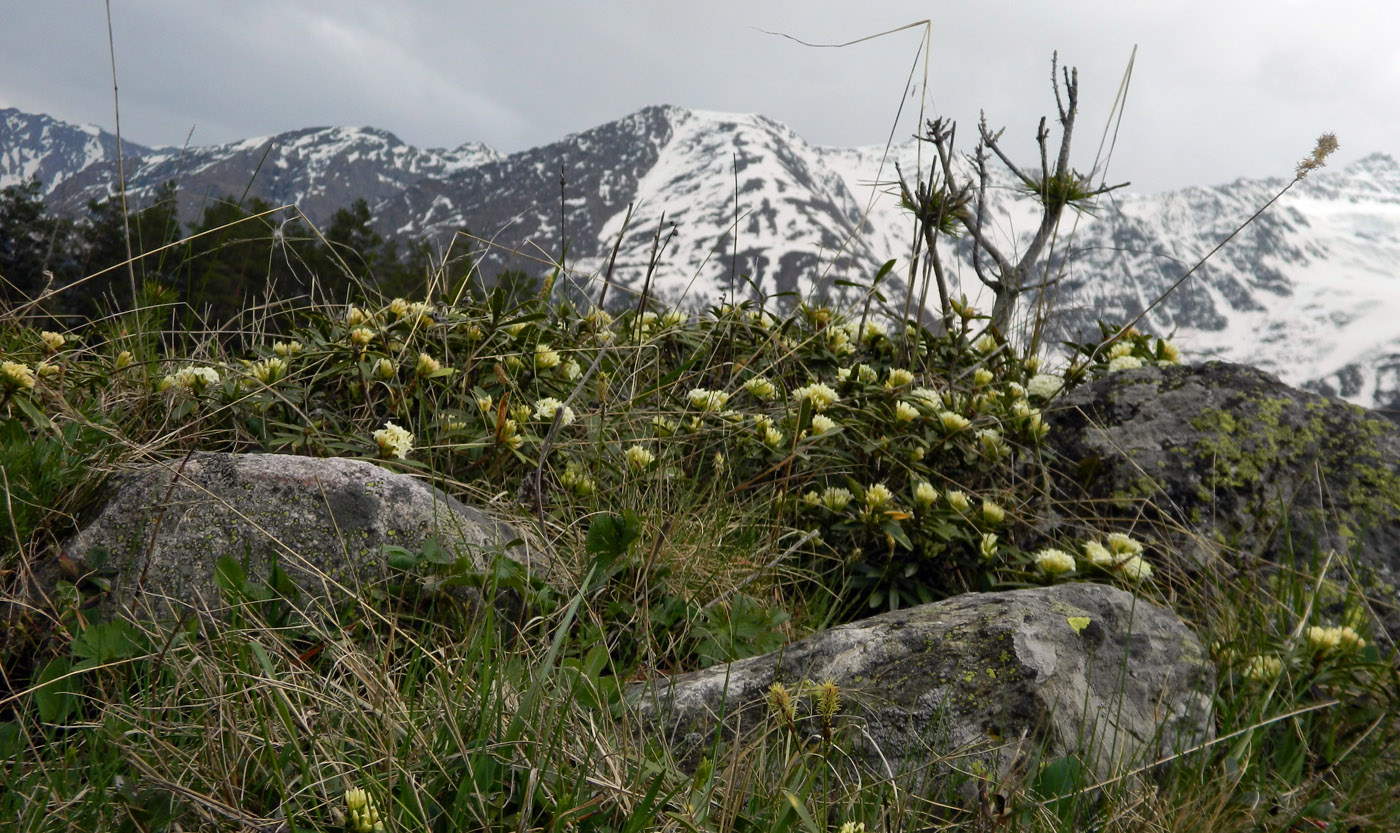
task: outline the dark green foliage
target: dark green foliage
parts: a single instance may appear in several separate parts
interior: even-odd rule
[[[8,309],[24,301],[38,297],[43,290],[76,274],[74,229],[71,222],[48,214],[39,195],[41,184],[36,178],[19,185],[9,186],[0,191],[0,279],[0,299]],[[52,282],[47,273],[54,275]]]

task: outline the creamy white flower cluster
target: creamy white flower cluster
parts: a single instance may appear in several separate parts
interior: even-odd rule
[[[1134,584],[1149,580],[1153,572],[1151,565],[1142,557],[1143,545],[1128,535],[1121,533],[1109,533],[1104,542],[1092,541],[1083,544],[1083,559],[1088,565],[1108,570]],[[1032,556],[1036,564],[1046,574],[1054,576],[1077,572],[1077,559],[1068,552],[1055,548],[1044,548]]]
[[[410,432],[391,421],[386,421],[385,426],[373,432],[373,437],[380,449],[381,456],[405,459],[413,447],[413,436]]]

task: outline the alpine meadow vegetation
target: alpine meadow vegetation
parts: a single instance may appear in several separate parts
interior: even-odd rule
[[[0,817],[11,830],[263,830],[842,831],[926,830],[1123,831],[1384,830],[1398,827],[1396,673],[1363,599],[1325,579],[1331,554],[1304,555],[1261,588],[1208,574],[1186,578],[1163,545],[1086,518],[1083,539],[1046,538],[1039,521],[1055,509],[1044,412],[1081,384],[1138,366],[1181,362],[1180,348],[1127,322],[1104,322],[1100,338],[1059,353],[1042,345],[1037,311],[1016,306],[1054,280],[1038,274],[1064,208],[1082,208],[1107,190],[1068,168],[1078,80],[1068,71],[1056,92],[1063,141],[1052,165],[1040,130],[1041,169],[1021,170],[983,123],[974,159],[983,179],[958,180],[950,123],[931,121],[926,136],[937,157],[929,178],[895,184],[918,227],[906,298],[886,301],[873,274],[859,306],[752,293],[689,309],[625,291],[598,279],[594,295],[563,290],[562,274],[482,276],[469,253],[384,242],[363,202],[339,213],[324,234],[276,206],[219,202],[182,227],[173,186],[129,217],[108,202],[77,221],[48,215],[33,183],[6,189],[0,201],[6,283],[0,322],[0,484],[9,513],[0,566],[5,625],[0,642]],[[721,741],[695,769],[635,731],[627,683],[770,652],[830,625],[963,593],[1069,581],[1109,582],[1176,611],[1196,628],[1220,669],[1212,742],[1179,750],[1170,767],[1095,782],[1072,757],[1001,783],[950,756],[918,787],[871,772],[850,778],[851,722],[839,687],[824,680],[772,684],[757,741]],[[328,616],[313,619],[278,601],[296,589],[249,579],[221,561],[220,584],[237,613],[218,623],[196,615],[172,623],[97,614],[92,602],[111,588],[103,553],[62,549],[112,473],[142,458],[178,458],[194,450],[354,457],[427,479],[452,495],[510,517],[549,543],[569,581],[548,585],[504,559],[478,569],[432,546],[386,553],[386,578]],[[981,197],[989,151],[1012,169],[1044,213],[1034,244],[1015,259],[991,239]],[[976,244],[993,307],[981,310],[946,281],[947,238]],[[446,583],[519,594],[528,615],[511,620],[422,591]],[[40,588],[36,565],[58,559],[62,579]],[[1321,142],[1296,175],[1320,166],[1330,150]],[[798,730],[798,715],[816,716],[818,734]]]

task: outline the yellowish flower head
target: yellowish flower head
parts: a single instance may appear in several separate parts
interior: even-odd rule
[[[766,378],[760,376],[751,378],[745,382],[744,389],[752,396],[761,401],[767,401],[772,399],[776,393],[776,388],[774,384]]]
[[[969,509],[971,505],[971,500],[965,491],[951,489],[946,491],[945,498],[951,507],[960,513],[966,513]]]
[[[1255,655],[1248,660],[1243,671],[1243,676],[1250,681],[1261,684],[1268,684],[1278,678],[1284,669],[1283,661],[1278,657],[1273,655]]]
[[[659,437],[664,438],[673,436],[677,431],[679,426],[676,421],[658,415],[652,419],[651,423],[655,434]]]
[[[850,343],[850,332],[842,326],[829,326],[824,329],[828,348],[838,355],[845,355],[854,351],[854,347]]]
[[[1150,579],[1153,572],[1152,567],[1139,555],[1130,555],[1115,568],[1117,573],[1133,583],[1138,583]]]
[[[984,499],[981,505],[981,513],[983,521],[989,525],[996,526],[1004,522],[1005,518],[1005,509],[998,504],[990,500]]]
[[[1143,361],[1135,356],[1125,355],[1112,359],[1108,364],[1108,371],[1113,372],[1143,367]]]
[[[770,687],[768,693],[768,702],[771,709],[776,713],[787,723],[791,724],[795,717],[795,710],[790,693],[782,683],[775,681]]]
[[[1030,379],[1025,390],[1031,396],[1047,400],[1059,393],[1063,386],[1063,380],[1060,376],[1052,374],[1037,374]]]
[[[1311,649],[1318,653],[1325,654],[1357,649],[1364,646],[1365,642],[1353,628],[1346,626],[1323,627],[1313,626],[1306,629],[1305,636]]]
[[[1036,440],[1043,440],[1050,430],[1049,424],[1045,422],[1041,413],[1037,410],[1032,410],[1026,417],[1026,429],[1029,436]]]
[[[966,417],[954,412],[945,410],[940,412],[938,416],[939,423],[946,432],[951,433],[955,433],[966,429],[971,426],[971,421]]]
[[[973,379],[974,385],[981,387],[989,385],[995,378],[993,373],[989,370],[985,368],[978,368],[974,373]]]
[[[220,382],[220,375],[215,369],[207,367],[188,366],[175,373],[175,382],[183,387],[187,388],[197,394],[205,391]]]
[[[426,377],[438,372],[442,369],[442,364],[427,353],[419,353],[415,367],[415,373],[421,377]]]
[[[560,421],[561,427],[569,425],[575,421],[576,416],[572,408],[565,406],[559,399],[547,397],[535,401],[533,415],[535,419],[552,423],[558,411],[563,411]]]
[[[864,501],[867,507],[871,509],[879,509],[892,503],[893,501],[893,494],[885,484],[881,483],[876,483],[868,487],[865,492]]]
[[[274,356],[253,365],[252,374],[260,383],[271,386],[284,378],[288,370],[287,362],[282,358]]]
[[[63,334],[51,331],[42,331],[40,336],[47,353],[54,353],[62,349],[67,339]]]
[[[701,388],[696,388],[689,391],[688,398],[690,405],[705,413],[717,413],[723,410],[729,398],[729,394],[721,391]]]
[[[519,433],[518,421],[507,417],[499,426],[497,433],[500,442],[513,449],[518,449],[523,445],[524,439]]]
[[[1125,341],[1119,341],[1110,348],[1106,355],[1109,360],[1131,355],[1134,349],[1132,343]]]
[[[1125,533],[1116,532],[1106,535],[1107,545],[1116,555],[1140,555],[1143,551],[1143,545]]]
[[[811,431],[814,436],[828,433],[835,430],[839,425],[836,421],[822,414],[814,414],[811,420]]]
[[[1086,562],[1094,566],[1108,568],[1117,563],[1117,557],[1108,550],[1105,546],[1098,542],[1091,541],[1084,544],[1083,548]]]
[[[655,459],[655,455],[642,445],[634,445],[629,447],[625,450],[624,455],[627,465],[635,471],[644,471],[654,463]]]
[[[890,371],[886,384],[886,388],[892,390],[910,384],[914,381],[914,374],[907,369],[897,368]]]
[[[572,461],[567,464],[565,472],[560,476],[560,482],[563,487],[579,497],[587,497],[593,494],[596,488],[596,483],[582,466]]]
[[[920,416],[919,410],[914,406],[904,401],[896,402],[895,409],[895,420],[901,422],[912,422]]]
[[[1334,133],[1325,133],[1319,137],[1310,156],[1306,157],[1298,164],[1295,174],[1297,179],[1302,179],[1310,172],[1324,165],[1327,157],[1338,149],[1339,143]]]
[[[383,381],[387,381],[395,376],[396,370],[394,362],[387,358],[381,358],[376,361],[374,368],[374,375],[376,379]]]
[[[918,481],[915,485],[913,491],[914,502],[915,506],[921,509],[926,509],[932,506],[938,500],[938,492],[931,484],[925,481]]]
[[[613,322],[613,318],[608,312],[601,308],[593,307],[585,316],[583,320],[585,325],[592,330],[599,330],[609,328]]]
[[[405,459],[413,447],[413,435],[405,429],[397,425],[391,421],[387,421],[384,427],[373,432],[373,437],[380,449],[381,456]]]
[[[939,391],[925,387],[912,389],[907,396],[915,403],[931,411],[942,410],[944,406],[944,398]]]
[[[540,372],[546,371],[556,367],[561,363],[562,359],[559,353],[552,349],[550,345],[541,342],[536,344],[534,350],[534,365],[536,370]]]
[[[995,429],[987,428],[977,430],[975,435],[983,454],[991,460],[996,460],[1010,453],[1010,448]]]
[[[355,327],[350,330],[349,337],[351,342],[354,346],[362,348],[370,344],[374,336],[374,332],[366,327]]]
[[[348,824],[355,833],[382,833],[385,829],[380,813],[373,800],[364,790],[357,788],[346,790],[345,797]]]
[[[799,402],[803,399],[810,400],[813,410],[817,412],[823,412],[831,405],[841,399],[834,389],[824,383],[812,383],[792,391],[793,398]]]
[[[843,511],[853,499],[852,493],[847,489],[840,487],[826,487],[821,494],[820,501],[823,506],[833,512]]]
[[[1034,559],[1038,567],[1044,572],[1050,575],[1062,575],[1075,572],[1076,566],[1073,556],[1061,550],[1053,548],[1047,548],[1041,550],[1034,555]]]
[[[26,365],[11,361],[2,361],[0,365],[0,379],[6,392],[12,392],[16,390],[32,390],[35,385],[35,375]]]

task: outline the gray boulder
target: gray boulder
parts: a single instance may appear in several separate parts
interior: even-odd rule
[[[781,726],[765,699],[773,682],[781,682],[799,702],[798,731],[807,738],[821,733],[821,719],[811,712],[809,687],[829,681],[839,686],[843,707],[836,725],[843,747],[884,775],[909,774],[942,755],[967,754],[1004,770],[1043,748],[1047,757],[1081,753],[1096,774],[1105,775],[1122,763],[1154,761],[1208,738],[1215,671],[1193,632],[1171,612],[1112,587],[1092,584],[1067,584],[1044,588],[963,595],[941,602],[895,611],[813,635],[775,653],[651,682],[631,690],[645,725],[662,735],[688,765],[707,752],[717,729],[745,737]]]
[[[1391,422],[1352,404],[1290,388],[1266,373],[1247,366],[1212,361],[1199,365],[1124,370],[1079,388],[1054,403],[1048,413],[1047,461],[1056,471],[1051,480],[1059,488],[1063,515],[1051,522],[1060,538],[1095,532],[1075,529],[1064,519],[1078,517],[1110,518],[1139,537],[1155,539],[1160,554],[1183,553],[1180,565],[1189,571],[1219,565],[1231,570],[1284,563],[1291,551],[1303,560],[1335,550],[1339,572],[1364,583],[1360,589],[1393,600],[1400,566],[1400,429]],[[1387,628],[1400,634],[1400,619],[1392,615]]]
[[[430,539],[452,556],[469,556],[483,568],[497,555],[505,555],[540,572],[549,567],[538,548],[505,545],[523,537],[514,527],[454,499],[424,481],[359,460],[270,454],[195,453],[189,457],[163,461],[111,478],[99,513],[64,547],[73,559],[96,561],[94,550],[106,551],[102,560],[111,585],[107,603],[164,616],[190,605],[199,610],[218,610],[225,601],[215,581],[216,561],[230,555],[242,565],[249,579],[267,580],[273,560],[296,583],[308,605],[339,601],[384,576],[386,544],[417,552]]]

